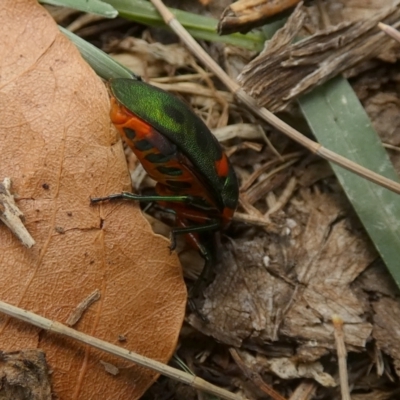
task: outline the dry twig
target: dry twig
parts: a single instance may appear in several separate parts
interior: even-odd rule
[[[66,322],[67,326],[74,326],[81,318],[83,314],[92,304],[100,299],[101,295],[100,291],[101,290],[97,289],[88,296],[80,303],[78,305],[69,316]]]
[[[293,193],[297,187],[297,180],[295,177],[291,177],[281,195],[274,205],[264,214],[264,217],[268,217],[273,214],[284,208],[284,207],[287,203],[293,194]]]
[[[337,315],[332,316],[332,320],[334,328],[334,334],[336,343],[338,359],[339,371],[341,392],[342,396],[342,400],[351,400],[349,386],[348,382],[347,361],[347,352],[345,347],[343,331],[343,321],[341,317]]]
[[[307,400],[311,399],[315,392],[317,388],[317,386],[316,382],[312,381],[302,381],[297,387],[290,397],[289,400]]]
[[[18,238],[19,238],[23,245],[30,248],[36,243],[25,227],[22,221],[24,216],[15,203],[14,197],[11,193],[11,178],[5,178],[1,184],[0,182],[0,219],[14,234]]]
[[[302,154],[302,152],[295,152],[284,155],[281,159],[277,158],[267,162],[259,168],[254,171],[242,185],[240,188],[240,192],[246,192],[255,181],[265,172],[271,167],[279,162],[284,162],[291,159],[295,158],[298,159]]]
[[[282,171],[285,171],[299,160],[296,158],[292,158],[278,166],[271,171],[261,180],[254,185],[248,190],[246,192],[244,196],[246,197],[250,204],[254,204],[258,200],[272,190],[271,184],[272,185],[274,184],[269,180],[273,177]]]
[[[379,22],[378,25],[379,28],[388,35],[400,43],[400,32],[393,27],[384,23]]]
[[[247,378],[251,381],[263,392],[268,395],[274,400],[287,400],[278,393],[271,387],[265,383],[260,374],[255,371],[251,370],[242,360],[236,349],[231,348],[229,351],[232,357],[236,363],[243,372]]]

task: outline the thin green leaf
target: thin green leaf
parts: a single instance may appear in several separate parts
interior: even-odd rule
[[[105,3],[100,0],[40,0],[40,3],[44,3],[57,6],[62,6],[71,8],[85,12],[100,15],[107,18],[113,18],[117,17],[118,13],[110,4]]]
[[[265,39],[262,33],[235,34],[222,36],[217,35],[217,27],[218,21],[213,18],[202,16],[179,10],[170,8],[170,10],[184,27],[189,31],[192,36],[198,39],[202,39],[217,42],[221,42],[252,50],[260,51],[263,47]],[[127,19],[151,26],[165,26],[164,22],[157,11],[149,1],[139,0],[107,0],[119,13],[119,14]]]
[[[323,146],[344,156],[392,180],[399,182],[399,178],[369,119],[365,111],[348,82],[343,78],[337,77],[304,96],[299,100],[300,106],[307,121],[317,139]],[[397,284],[400,288],[400,203],[398,195],[390,191],[357,176],[335,164],[331,164],[339,181],[378,251],[383,259]]]
[[[82,39],[78,36],[59,26],[60,31],[66,35],[77,47],[83,57],[99,76],[106,80],[113,78],[139,78],[127,68],[113,59],[101,50]]]

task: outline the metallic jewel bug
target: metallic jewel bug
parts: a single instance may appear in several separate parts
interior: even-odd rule
[[[171,249],[175,247],[174,240],[175,234],[186,234],[187,241],[198,249],[206,260],[210,259],[210,254],[199,238],[199,234],[218,230],[225,226],[231,219],[238,203],[238,182],[233,168],[218,142],[201,119],[194,114],[187,105],[173,95],[139,80],[133,79],[118,78],[110,80],[109,85],[111,96],[111,119],[125,142],[133,151],[150,177],[156,181],[156,196],[143,196],[125,192],[101,198],[93,198],[92,203],[109,199],[122,198],[142,201],[155,202],[174,213],[177,227],[172,230],[172,240]]]

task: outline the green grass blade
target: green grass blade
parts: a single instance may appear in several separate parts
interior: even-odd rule
[[[67,30],[59,26],[60,31],[64,34],[76,45],[82,56],[100,77],[106,80],[113,78],[137,78],[137,76],[133,73],[130,70],[113,59],[101,50]]]
[[[300,106],[305,117],[316,138],[323,146],[380,174],[395,181],[399,182],[399,178],[366,113],[347,80],[337,77],[302,97],[299,101]],[[397,284],[400,288],[400,198],[397,194],[361,178],[338,166],[331,164],[334,171],[346,194],[378,251]]]
[[[213,18],[202,16],[179,10],[170,8],[170,10],[176,17],[179,21],[189,32],[194,38],[207,40],[215,42],[221,42],[252,50],[260,51],[263,47],[265,39],[263,33],[249,33],[245,35],[237,33],[220,37],[217,33],[217,27],[218,21]],[[152,4],[147,1],[141,0],[107,0],[119,13],[121,17],[151,26],[165,26],[164,22],[157,11]]]
[[[44,3],[57,6],[62,6],[71,8],[79,10],[85,12],[100,15],[107,18],[115,18],[118,14],[117,10],[116,10],[109,4],[105,3],[100,0],[40,0],[41,3]]]

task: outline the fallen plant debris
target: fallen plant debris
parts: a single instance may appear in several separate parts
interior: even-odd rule
[[[93,293],[89,294],[85,299],[78,304],[75,310],[71,313],[66,322],[67,326],[74,326],[81,318],[84,312],[94,303],[100,299],[101,295],[100,289],[96,289]]]
[[[24,215],[18,208],[15,202],[14,196],[11,192],[11,178],[4,178],[3,182],[0,183],[0,219],[15,235],[22,243],[22,244],[28,248],[31,248],[35,243],[35,241],[29,233],[25,227],[23,223]]]
[[[257,1],[251,0],[239,0],[228,6],[221,15],[218,27],[218,33],[223,35],[235,32],[245,33],[254,28],[263,25],[267,19],[288,9],[296,5],[301,0],[261,0]]]
[[[243,69],[238,79],[245,91],[257,99],[259,103],[271,111],[276,112],[284,110],[293,100],[340,73],[352,68],[360,63],[367,61],[378,56],[393,45],[393,41],[376,26],[382,21],[390,25],[397,22],[400,17],[399,1],[395,1],[389,6],[383,7],[368,18],[349,22],[343,22],[337,25],[330,26],[298,41],[293,43],[306,22],[307,14],[301,2],[285,25],[273,38],[266,49]]]
[[[42,350],[25,350],[9,352],[0,351],[0,373],[1,385],[0,390],[1,398],[7,400],[23,400],[27,399],[48,400],[52,400],[52,391],[49,371],[49,367],[46,361],[46,357]]]
[[[221,246],[221,261],[216,270],[216,278],[200,299],[200,310],[208,323],[194,314],[188,315],[180,335],[180,343],[177,352],[188,369],[205,379],[249,399],[261,398],[268,393],[275,399],[340,399],[339,360],[347,373],[352,400],[396,399],[399,395],[398,382],[400,355],[397,321],[399,317],[399,293],[350,208],[348,202],[327,163],[310,155],[238,106],[231,95],[215,84],[209,72],[202,70],[193,59],[175,64],[163,43],[151,46],[146,55],[146,43],[154,44],[158,31],[135,27],[135,38],[130,38],[128,33],[113,32],[101,38],[104,48],[114,48],[120,60],[140,66],[140,73],[187,100],[210,126],[220,132],[242,184],[242,206],[237,219],[226,233],[230,239],[223,238]],[[387,65],[378,62],[370,74],[356,75],[353,82],[383,140],[396,149],[389,150],[396,165],[400,165],[397,153],[399,132],[397,123],[398,95],[396,67],[387,72]],[[197,391],[160,378],[143,398],[152,400],[165,396],[176,399],[196,399]],[[186,276],[193,280],[199,273],[201,261],[181,244],[178,248]],[[343,321],[343,348],[338,358],[332,319],[335,314]],[[116,360],[108,361],[99,360],[100,367],[116,378],[127,372]],[[206,48],[227,62],[221,47],[205,44]],[[151,187],[153,183],[141,173],[142,179],[134,183],[141,189]],[[118,343],[130,342],[130,336],[121,331],[116,336]],[[127,152],[130,169],[134,169],[138,162]],[[88,293],[78,297],[67,312],[71,312]],[[101,300],[86,309],[83,319],[103,300],[103,292]],[[261,148],[264,134],[273,145]],[[295,122],[297,116],[288,107],[287,112]],[[156,210],[154,214],[168,223],[168,219]],[[164,224],[160,229],[169,236]],[[128,288],[119,287],[121,295]],[[347,366],[343,361],[347,351]],[[179,43],[173,47],[179,52]],[[160,266],[153,266],[153,273]],[[165,317],[164,308],[160,320]],[[128,320],[126,313],[119,311]]]
[[[260,341],[276,341],[285,337],[298,340],[297,359],[306,362],[313,362],[335,347],[331,319],[334,314],[339,314],[344,321],[345,344],[355,352],[365,347],[373,326],[363,317],[366,310],[350,288],[350,283],[375,259],[376,253],[365,246],[367,238],[359,232],[351,230],[351,226],[345,215],[342,201],[332,196],[303,189],[299,191],[299,195],[291,199],[279,235],[260,234],[251,241],[245,239],[233,242],[231,249],[226,250],[215,280],[205,292],[205,301],[202,311],[208,322],[204,323],[193,314],[190,321],[196,328],[220,341],[236,347]]]

